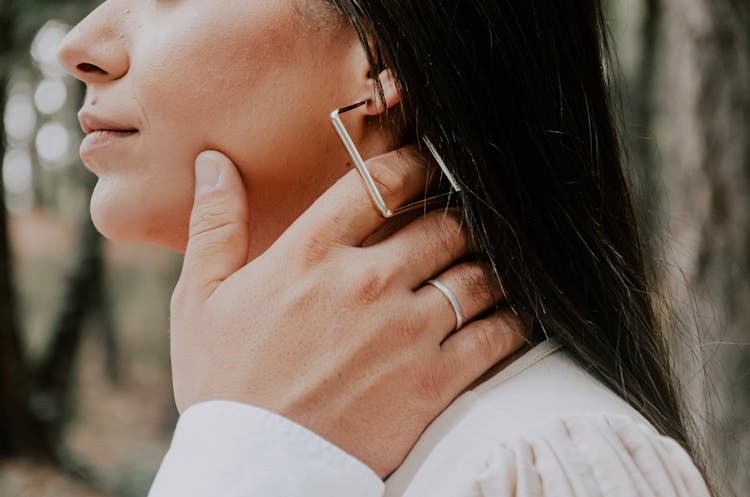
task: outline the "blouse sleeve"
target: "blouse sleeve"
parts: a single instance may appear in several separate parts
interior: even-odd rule
[[[306,428],[272,412],[250,405],[224,401],[212,401],[195,405],[184,412],[178,422],[169,451],[165,457],[150,491],[149,497],[299,497],[315,496],[336,497],[381,497],[384,491],[384,483],[368,466]]]
[[[625,417],[603,414],[582,414],[548,422],[536,430],[532,430],[498,445],[478,478],[481,497],[709,497],[708,489],[700,473],[685,450],[672,439],[660,435],[651,428]]]

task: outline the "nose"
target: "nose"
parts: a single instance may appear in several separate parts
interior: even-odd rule
[[[120,29],[118,17],[111,7],[111,2],[105,2],[69,32],[64,39],[58,52],[58,58],[64,70],[87,84],[102,83],[119,79],[126,75],[129,69],[129,57],[126,37]]]

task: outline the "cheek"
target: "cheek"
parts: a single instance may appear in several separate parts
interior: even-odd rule
[[[300,43],[296,30],[286,24],[280,29],[267,22],[252,30],[247,21],[207,33],[211,23],[196,21],[193,29],[181,29],[181,34],[160,33],[161,38],[146,40],[133,56],[130,75],[134,96],[143,111],[142,149],[134,153],[132,164],[124,164],[117,172],[100,180],[92,201],[92,215],[100,231],[114,239],[146,241],[179,250],[184,249],[193,194],[193,161],[202,150],[219,150],[236,162],[245,180],[255,212],[266,221],[274,217],[279,226],[283,226],[347,169],[345,155],[328,122],[328,112],[340,103],[343,84],[334,76],[344,71],[322,70],[321,55],[309,53],[315,43]],[[278,202],[293,193],[298,205],[290,201]],[[331,49],[327,48],[320,52],[330,59]]]
[[[229,2],[229,6],[182,10],[172,22],[173,29],[160,24],[144,30],[151,36],[140,38],[132,58],[131,74],[136,94],[153,134],[161,137],[193,144],[194,148],[229,141],[242,133],[247,140],[243,122],[253,122],[261,129],[266,118],[284,110],[266,105],[268,96],[279,90],[279,84],[267,84],[272,81],[284,81],[278,69],[285,59],[290,59],[294,50],[295,37],[289,32],[295,28],[279,21],[289,18],[291,14],[271,3],[238,7]]]
[[[321,34],[300,26],[290,2],[248,4],[242,1],[243,7],[236,7],[235,19],[225,15],[220,19],[190,16],[176,33],[164,32],[142,44],[133,58],[132,74],[137,85],[136,94],[148,119],[150,138],[161,141],[160,147],[170,148],[175,153],[195,156],[205,149],[218,149],[234,159],[250,175],[263,182],[283,180],[284,172],[297,176],[329,159],[330,142],[334,135],[328,121],[328,113],[341,103],[343,90],[336,77],[344,72],[332,67],[349,51],[333,40],[332,35]]]

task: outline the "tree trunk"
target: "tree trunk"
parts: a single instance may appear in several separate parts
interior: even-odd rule
[[[92,311],[107,312],[103,309],[97,309],[98,304],[104,304],[104,275],[101,245],[101,237],[87,216],[80,225],[80,237],[76,252],[77,256],[75,263],[66,283],[66,292],[52,328],[51,341],[46,350],[46,354],[37,369],[34,386],[37,412],[44,421],[48,436],[52,440],[61,441],[66,422],[71,418],[74,401],[73,387],[76,379],[76,366],[84,329],[84,320]],[[114,330],[104,328],[102,333],[106,345],[111,339],[114,348]],[[115,360],[107,353],[108,363]],[[107,367],[116,368],[114,363]],[[107,319],[106,326],[112,326]],[[116,374],[110,370],[108,374]]]
[[[660,62],[654,102],[659,102],[654,119],[654,127],[662,153],[665,231],[667,241],[665,280],[679,303],[678,317],[703,344],[697,361],[692,361],[708,377],[708,388],[694,387],[691,393],[700,417],[706,414],[710,422],[704,427],[710,459],[716,466],[718,483],[727,482],[740,495],[750,495],[749,447],[750,443],[750,264],[750,5],[744,0],[659,0],[663,11]],[[686,354],[683,359],[689,361],[695,357]]]
[[[16,316],[11,262],[12,258],[8,234],[8,222],[4,196],[4,187],[0,180],[0,457],[19,454],[28,454],[49,459],[53,458],[54,451],[43,435],[40,422],[33,414],[29,406],[30,378],[24,355],[23,348]],[[0,64],[4,64],[0,69],[0,117],[4,117],[8,77],[7,56],[12,53],[10,1],[0,0]],[[0,119],[0,174],[2,170],[2,160],[5,155],[5,138],[4,121]]]
[[[629,63],[619,59],[626,67],[620,67],[620,78],[624,84],[618,88],[624,104],[623,114],[627,124],[625,148],[629,165],[628,171],[636,188],[633,193],[637,207],[638,223],[647,255],[646,261],[650,263],[661,255],[661,241],[658,235],[662,208],[660,195],[654,195],[660,184],[661,167],[658,147],[653,138],[652,120],[655,102],[654,87],[658,69],[658,50],[661,25],[661,0],[609,0],[608,7],[616,18],[619,38],[615,40],[619,52],[630,53]],[[654,272],[653,264],[649,264],[649,270]],[[629,30],[629,36],[624,33]]]

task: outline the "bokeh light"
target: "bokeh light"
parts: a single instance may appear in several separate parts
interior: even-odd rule
[[[34,96],[34,100],[36,107],[41,113],[49,115],[56,113],[62,109],[67,99],[68,92],[64,81],[61,79],[46,78],[39,83]]]
[[[35,131],[37,119],[31,95],[21,90],[12,89],[6,105],[4,120],[7,135],[9,139],[19,141],[25,141],[30,139]]]
[[[27,150],[19,148],[15,148],[7,151],[3,161],[3,183],[7,192],[18,195],[24,194],[30,190],[32,185],[32,160],[30,155]]]
[[[70,28],[67,24],[61,22],[56,20],[51,20],[46,23],[38,32],[32,43],[31,50],[31,54],[33,58],[38,64],[41,71],[46,77],[60,77],[65,74],[57,59],[57,53],[63,39]]]
[[[68,131],[64,125],[58,122],[50,121],[41,126],[36,136],[36,149],[41,159],[46,162],[41,165],[49,169],[54,169],[60,166],[68,151],[70,143],[70,137]]]

